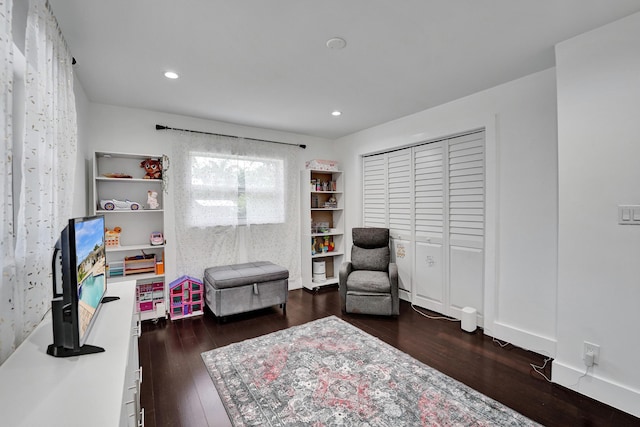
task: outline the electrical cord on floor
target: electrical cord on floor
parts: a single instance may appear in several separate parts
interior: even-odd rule
[[[543,377],[547,382],[552,383],[551,379],[543,372],[546,367],[548,362],[553,358],[539,351],[533,351],[544,356],[545,356],[544,362],[541,366],[531,363],[529,364],[533,371]],[[528,350],[521,347],[516,346],[510,343],[505,341],[501,341],[495,338],[491,338],[493,342],[502,348],[508,347],[506,346],[511,345],[516,348],[519,348],[526,351],[531,351],[533,350]]]
[[[535,352],[544,356],[545,356],[544,363],[540,366],[530,362],[530,365],[534,372],[535,372],[544,378],[547,382],[552,383],[551,379],[543,372],[546,367],[548,362],[552,360],[552,358],[538,351],[533,351]],[[425,313],[417,309],[415,305],[411,304],[412,309],[421,315],[429,319],[436,320],[445,320],[455,322],[459,322],[462,320],[443,316],[432,316]],[[514,347],[520,348],[526,351],[530,351],[529,350],[518,347],[508,342],[503,342],[495,338],[492,338],[493,342],[502,348],[504,348],[511,344]],[[578,379],[578,381],[587,374],[585,371],[585,374]]]
[[[552,383],[551,379],[546,376],[543,370],[544,370],[547,364],[550,360],[553,360],[549,357],[546,357],[542,366],[535,365],[534,363],[530,363],[530,365],[534,371],[543,377],[547,382]]]
[[[415,311],[421,315],[427,318],[434,320],[445,320],[455,322],[459,322],[462,320],[443,316],[432,316],[425,313],[417,309],[415,305],[412,302],[411,306],[413,309]]]
[[[496,344],[497,344],[502,348],[506,347],[511,344],[508,342],[503,342],[495,338],[492,338],[492,341]]]

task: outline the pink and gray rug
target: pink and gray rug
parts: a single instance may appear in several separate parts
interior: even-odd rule
[[[468,387],[338,318],[332,316],[202,353],[202,357],[234,426],[387,426],[391,427],[414,426],[538,426],[533,421]]]

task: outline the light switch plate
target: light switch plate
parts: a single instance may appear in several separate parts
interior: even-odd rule
[[[618,205],[618,223],[622,225],[640,225],[640,205]]]

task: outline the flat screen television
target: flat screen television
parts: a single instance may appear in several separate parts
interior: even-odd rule
[[[53,343],[47,347],[47,353],[55,357],[67,357],[102,352],[103,348],[86,344],[87,338],[103,303],[118,299],[105,296],[107,288],[106,268],[105,224],[103,215],[81,218],[72,218],[62,232],[55,246],[52,259],[53,279],[52,319],[53,335]]]

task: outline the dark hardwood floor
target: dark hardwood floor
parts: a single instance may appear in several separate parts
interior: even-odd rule
[[[334,288],[314,294],[304,290],[290,291],[286,316],[276,307],[231,317],[224,323],[219,323],[209,311],[203,316],[175,321],[144,322],[142,335],[139,342],[143,379],[141,395],[142,405],[145,409],[145,425],[174,427],[229,426],[229,421],[200,355],[204,351],[300,324],[331,315],[335,315],[403,351],[426,364],[501,402],[528,417],[546,426],[640,426],[640,419],[547,381],[531,369],[530,364],[542,365],[544,357],[509,345],[503,348],[479,330],[471,334],[460,330],[460,323],[428,319],[415,312],[407,302],[401,301],[399,318],[342,314],[340,308],[338,291]],[[545,370],[550,377],[550,362]]]

